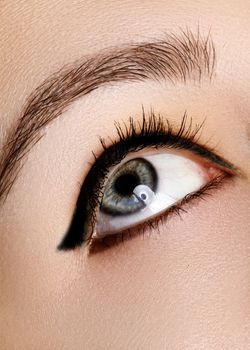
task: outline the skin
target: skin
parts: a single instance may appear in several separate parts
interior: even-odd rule
[[[176,84],[144,82],[115,85],[99,89],[86,98],[79,99],[57,120],[47,128],[45,136],[31,151],[18,178],[5,202],[0,206],[0,309],[1,349],[200,349],[246,349],[250,347],[250,231],[249,213],[250,203],[250,151],[249,146],[250,104],[249,100],[250,82],[250,33],[249,29],[250,5],[247,1],[129,1],[22,1],[7,0],[1,2],[0,25],[0,108],[1,114],[0,145],[3,145],[7,132],[13,127],[28,96],[45,78],[65,64],[108,47],[126,43],[162,38],[166,32],[174,32],[187,26],[194,30],[200,25],[201,33],[211,31],[217,53],[216,75],[211,82],[206,80],[199,83]],[[185,109],[197,124],[207,119],[200,139],[241,170],[241,174],[215,191],[204,201],[198,201],[187,207],[188,212],[179,217],[174,216],[159,227],[160,235],[153,231],[99,254],[87,256],[85,249],[64,253],[56,250],[69,223],[79,190],[79,185],[87,174],[92,157],[91,150],[100,151],[98,136],[115,138],[114,120],[127,120],[130,115],[140,118],[142,102],[147,111],[152,105],[155,111],[167,116],[173,124],[179,125]]]

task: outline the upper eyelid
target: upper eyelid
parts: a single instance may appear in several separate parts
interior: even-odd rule
[[[175,141],[169,142],[166,147],[178,147],[177,143],[178,139],[183,142],[183,140],[187,140],[186,148],[195,153],[199,156],[215,163],[229,172],[240,175],[242,171],[237,167],[217,154],[217,152],[209,146],[201,143],[200,138],[205,122],[205,120],[200,124],[193,125],[192,118],[188,118],[186,110],[183,116],[179,127],[174,129],[166,117],[165,119],[159,115],[157,117],[152,108],[148,115],[146,115],[143,105],[142,108],[142,120],[136,123],[131,117],[128,126],[123,122],[123,126],[119,123],[115,123],[118,136],[120,140],[126,142],[127,138],[134,134],[136,137],[145,133],[147,134],[153,130],[157,135],[158,131],[160,134],[164,131],[163,137],[165,146],[166,134],[170,134],[171,137],[175,136]],[[104,139],[100,138],[101,145],[104,151],[102,153],[99,157],[100,158],[104,157],[107,151],[107,157],[109,159],[111,147],[116,148],[116,140],[112,145],[107,147]],[[157,145],[161,145],[160,135],[158,135]],[[99,159],[95,154],[95,160]],[[150,144],[149,147],[154,146],[154,144]],[[120,162],[121,158],[117,160]]]
[[[36,142],[40,140],[44,127],[60,116],[67,106],[78,98],[87,95],[97,88],[111,82],[132,81],[139,81],[150,79],[158,80],[165,79],[174,82],[180,80],[186,82],[189,77],[193,76],[199,80],[203,74],[210,78],[213,76],[215,65],[215,49],[210,34],[202,35],[198,28],[196,34],[187,29],[178,35],[166,35],[164,39],[153,42],[146,42],[118,47],[85,59],[83,63],[79,62],[62,69],[44,82],[32,93],[27,102],[16,126],[8,136],[0,160],[0,200],[7,196],[21,168],[23,159]]]

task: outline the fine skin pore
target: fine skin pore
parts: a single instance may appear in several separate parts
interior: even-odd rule
[[[51,75],[72,63],[97,54],[136,43],[160,41],[170,34],[180,35],[181,29],[206,35],[210,32],[216,52],[216,62],[212,77],[204,76],[200,81],[191,78],[186,81],[153,80],[122,82],[113,82],[71,102],[58,118],[46,125],[41,139],[22,160],[22,167],[8,195],[0,204],[0,348],[5,350],[80,349],[250,349],[250,149],[249,145],[250,125],[250,24],[250,3],[245,1],[138,1],[70,1],[66,0],[46,1],[4,1],[0,4],[0,109],[1,113],[0,134],[1,162],[7,137],[16,126],[31,93]],[[107,139],[116,137],[114,121],[127,121],[130,116],[140,119],[142,104],[147,111],[152,107],[178,128],[184,111],[199,125],[205,120],[200,140],[240,170],[233,180],[212,192],[210,196],[187,207],[187,213],[171,217],[154,232],[133,238],[116,247],[88,257],[84,248],[66,252],[56,250],[71,219],[81,184],[89,170],[93,151],[100,152],[99,135]]]

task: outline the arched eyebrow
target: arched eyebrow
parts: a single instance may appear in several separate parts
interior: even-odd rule
[[[65,67],[44,81],[29,97],[19,118],[16,125],[9,134],[3,148],[0,163],[0,200],[6,197],[12,187],[23,164],[24,159],[29,151],[42,137],[46,126],[62,114],[69,105],[79,98],[87,95],[102,86],[116,82],[137,82],[151,79],[156,81],[168,80],[174,83],[180,81],[185,82],[189,79],[200,80],[203,75],[211,78],[214,72],[215,64],[215,48],[209,32],[206,36],[201,35],[199,28],[195,34],[188,29],[177,34],[166,35],[163,40],[126,45],[109,49]]]

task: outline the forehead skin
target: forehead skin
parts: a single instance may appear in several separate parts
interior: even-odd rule
[[[78,102],[47,130],[44,138],[32,151],[13,190],[0,210],[0,282],[0,328],[3,332],[0,338],[0,349],[185,349],[246,349],[250,347],[250,240],[249,236],[250,174],[249,150],[250,80],[250,4],[245,1],[102,1],[1,1],[0,18],[0,110],[1,114],[0,147],[4,142],[7,133],[15,123],[29,94],[46,78],[66,64],[109,47],[126,43],[149,41],[164,37],[164,33],[174,33],[187,27],[196,31],[199,24],[201,33],[211,33],[217,52],[216,74],[212,82],[172,86],[167,84],[145,83],[106,88],[96,92],[87,99]],[[160,227],[161,235],[156,238],[136,238],[113,250],[87,259],[82,252],[58,253],[55,248],[59,242],[70,218],[77,195],[78,185],[88,170],[86,163],[92,159],[90,152],[98,147],[97,135],[114,136],[113,120],[128,118],[133,113],[139,114],[142,102],[146,108],[152,107],[169,115],[174,123],[186,109],[198,123],[207,117],[204,142],[210,139],[222,156],[241,168],[245,176],[217,191],[206,201],[190,209],[183,219],[173,218],[166,227]]]

